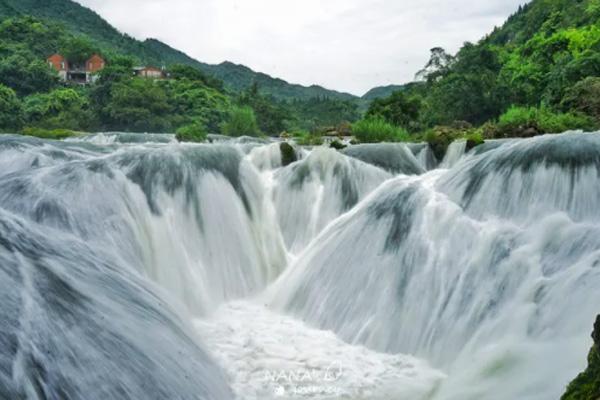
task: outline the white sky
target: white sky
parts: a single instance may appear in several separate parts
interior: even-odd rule
[[[329,88],[361,95],[372,87],[411,81],[416,73],[428,60],[430,47],[441,46],[454,53],[464,41],[476,41],[502,22],[526,0],[244,0],[76,0],[80,3],[93,9],[119,29],[139,39],[154,37],[204,62],[217,63],[228,60],[294,83],[307,85],[318,84]]]

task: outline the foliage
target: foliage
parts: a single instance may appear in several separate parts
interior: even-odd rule
[[[481,129],[474,128],[469,124],[465,122],[455,122],[454,124],[446,126],[437,126],[430,129],[424,133],[423,138],[429,145],[437,159],[441,161],[444,157],[449,146],[453,142],[459,140],[466,140],[468,149],[472,148],[481,144],[484,142],[483,135]]]
[[[323,139],[321,135],[317,133],[312,133],[308,131],[300,131],[293,134],[295,142],[299,145],[304,146],[321,146],[323,143]]]
[[[207,138],[208,133],[205,126],[200,122],[196,122],[179,128],[176,133],[176,139],[180,142],[204,142]]]
[[[597,0],[534,0],[522,7],[502,26],[476,44],[466,43],[455,56],[450,56],[440,48],[433,49],[431,59],[419,75],[424,81],[425,90],[419,87],[403,87],[404,95],[421,97],[423,106],[419,117],[413,117],[412,123],[418,126],[431,127],[438,125],[448,125],[460,119],[475,125],[480,125],[497,119],[513,106],[540,109],[559,116],[543,118],[543,131],[553,131],[567,127],[589,127],[575,112],[584,113],[597,119],[597,90],[590,79],[600,76],[600,7]]]
[[[595,323],[592,338],[594,342],[588,356],[588,368],[582,373],[572,382],[569,385],[566,392],[561,399],[564,400],[597,400],[600,396],[600,316],[598,316]]]
[[[20,128],[23,123],[23,108],[21,103],[12,89],[0,84],[0,132],[15,132]]]
[[[32,136],[44,139],[50,139],[59,140],[79,135],[77,133],[71,130],[65,129],[53,129],[51,130],[40,128],[27,127],[22,130],[21,134],[28,136]]]
[[[524,137],[533,136],[546,133],[561,133],[570,130],[588,130],[593,128],[594,124],[591,118],[582,114],[572,113],[556,113],[545,107],[538,108],[534,107],[511,107],[507,112],[500,117],[497,124],[489,126],[485,136],[490,137]]]
[[[159,87],[164,90],[171,108],[172,125],[177,126],[186,125],[200,120],[209,132],[218,132],[223,122],[227,120],[231,106],[231,101],[227,96],[210,87],[204,86],[201,82],[184,79],[172,80],[159,83]]]
[[[561,102],[561,108],[564,110],[575,110],[593,117],[600,122],[600,77],[589,77],[582,80],[572,87],[567,90],[566,93]]]
[[[387,122],[384,118],[377,116],[363,119],[353,124],[352,129],[353,134],[361,143],[390,142],[408,141],[410,138],[408,133],[405,129],[393,125]]]
[[[284,108],[275,102],[273,98],[269,98],[261,94],[257,83],[253,83],[248,89],[242,92],[238,100],[239,104],[251,107],[255,114],[258,124],[260,130],[268,135],[275,136],[286,130],[286,116],[288,114]]]
[[[186,80],[194,82],[198,82],[205,86],[213,88],[222,92],[223,88],[223,82],[213,77],[206,74],[200,70],[189,65],[181,64],[174,64],[169,67],[168,72],[171,78],[178,80]]]
[[[240,136],[249,136],[256,137],[260,136],[260,133],[254,112],[250,107],[245,106],[243,107],[233,107],[230,113],[228,121],[222,124],[221,131],[224,135],[237,137]]]
[[[57,89],[48,93],[31,95],[24,99],[24,108],[26,120],[29,125],[42,128],[54,129],[87,130],[94,126],[94,117],[90,109],[89,103],[85,95],[73,89]]]
[[[114,129],[125,131],[160,132],[172,131],[172,127],[169,115],[172,109],[169,104],[165,91],[152,80],[136,78],[125,81],[118,81],[112,84],[110,92],[110,101],[102,111],[110,126]]]
[[[414,131],[418,129],[418,122],[420,118],[420,113],[423,105],[422,99],[417,96],[408,96],[402,91],[396,91],[386,98],[377,99],[372,102],[366,114],[366,118],[380,116],[391,124],[402,127],[410,131]]]
[[[48,65],[43,61],[34,57],[31,53],[24,51],[18,51],[7,57],[0,58],[0,83],[11,88],[21,96],[39,92],[43,92],[48,91],[58,86],[58,78],[56,73],[48,67]]]
[[[69,61],[77,64],[81,64],[88,60],[94,53],[99,53],[98,49],[94,46],[90,40],[82,36],[73,36],[65,39],[63,44],[61,47],[59,52]]]
[[[294,100],[288,103],[289,113],[292,115],[294,127],[303,130],[313,130],[324,127],[334,127],[345,123],[357,121],[360,117],[357,104],[351,101],[327,97],[316,97],[303,100]]]

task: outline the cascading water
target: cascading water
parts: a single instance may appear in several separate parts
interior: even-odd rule
[[[351,147],[341,153],[331,149],[295,150],[298,161],[283,168],[280,144],[212,136],[213,145],[177,144],[171,135],[139,135],[107,133],[64,142],[53,142],[11,135],[0,136],[0,300],[0,398],[143,399],[273,399],[558,399],[566,384],[584,365],[589,342],[588,329],[600,305],[600,185],[600,134],[570,133],[524,140],[489,142],[464,155],[464,145],[455,144],[438,171],[427,145],[379,145]]]

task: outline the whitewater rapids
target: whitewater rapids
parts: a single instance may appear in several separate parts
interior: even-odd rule
[[[0,398],[5,399],[392,399],[421,400],[518,399],[545,400],[560,397],[567,384],[585,365],[591,323],[600,310],[600,133],[567,133],[530,139],[489,142],[466,153],[465,142],[454,143],[439,167],[427,146],[394,144],[352,146],[340,152],[322,147],[295,150],[298,161],[283,167],[279,144],[256,140],[219,138],[212,144],[178,144],[172,136],[106,133],[60,142],[0,134],[0,351]]]

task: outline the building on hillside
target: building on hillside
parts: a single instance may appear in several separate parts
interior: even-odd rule
[[[63,81],[81,84],[87,84],[95,82],[97,78],[97,73],[103,69],[106,64],[104,59],[97,54],[93,54],[87,61],[78,63],[79,62],[72,62],[68,60],[60,54],[54,54],[47,59],[48,64],[58,72],[59,76]]]
[[[57,71],[59,76],[61,80],[66,81],[67,79],[68,63],[66,59],[62,55],[58,54],[53,54],[52,56],[48,57],[47,61],[51,67],[52,67]]]
[[[146,66],[142,67],[138,67],[134,68],[134,72],[136,76],[144,78],[153,79],[162,79],[166,77],[166,75],[163,69],[159,69],[155,67],[149,66]]]

